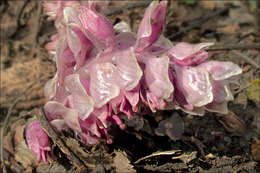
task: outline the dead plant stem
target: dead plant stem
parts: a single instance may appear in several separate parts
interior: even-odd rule
[[[3,147],[4,143],[4,137],[7,125],[13,109],[17,103],[21,100],[22,100],[22,97],[18,97],[12,104],[9,108],[8,111],[7,115],[5,119],[3,128],[1,132],[1,161],[3,169],[3,173],[7,173],[7,172],[4,162],[4,155],[3,157],[4,151]]]

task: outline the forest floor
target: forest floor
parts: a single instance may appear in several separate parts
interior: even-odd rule
[[[228,104],[230,112],[226,115],[208,112],[203,116],[193,116],[178,110],[166,111],[160,111],[130,120],[124,119],[124,122],[129,126],[123,131],[113,125],[110,130],[114,142],[110,145],[103,143],[93,146],[85,146],[68,134],[61,137],[71,152],[76,153],[77,158],[83,162],[89,172],[204,172],[223,172],[256,173],[260,171],[260,54],[255,45],[260,43],[259,24],[257,20],[257,8],[253,1],[209,1],[179,1],[173,0],[168,3],[166,22],[164,33],[173,43],[184,41],[193,43],[204,42],[214,42],[220,46],[218,50],[211,50],[212,55],[211,59],[226,61],[231,61],[237,64],[244,70],[239,81],[240,85],[231,86],[234,94],[234,101]],[[24,130],[29,121],[34,118],[45,102],[43,91],[44,84],[54,76],[56,68],[51,56],[44,48],[45,44],[50,41],[50,36],[55,33],[54,23],[47,20],[39,2],[26,0],[22,1],[0,1],[1,45],[1,69],[0,122],[0,131],[5,130],[3,146],[4,150],[3,161],[8,172],[71,172],[76,171],[74,160],[70,160],[56,145],[53,149],[57,159],[49,165],[36,163],[36,158],[28,148],[24,138]],[[110,4],[110,10],[106,13],[113,24],[123,20],[130,24],[131,28],[135,33],[144,13],[145,5],[133,8],[129,4],[138,2],[115,1]],[[174,127],[166,127],[163,123],[170,120]],[[182,135],[178,140],[174,140],[174,135]],[[8,113],[11,109],[10,118],[5,122]],[[0,173],[4,170],[1,165]]]

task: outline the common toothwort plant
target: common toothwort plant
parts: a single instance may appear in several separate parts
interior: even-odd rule
[[[229,62],[209,61],[209,55],[204,49],[214,44],[208,43],[191,44],[182,42],[174,45],[166,38],[162,34],[166,11],[167,1],[153,1],[146,10],[138,30],[137,34],[128,31],[129,27],[124,23],[120,23],[113,27],[109,20],[96,10],[96,6],[102,7],[107,4],[90,1],[53,1],[43,3],[45,9],[55,23],[58,33],[51,37],[52,41],[45,46],[55,57],[57,68],[57,74],[45,85],[45,94],[48,100],[44,107],[45,112],[48,120],[58,134],[65,128],[72,129],[80,140],[85,143],[94,144],[98,142],[100,138],[105,137],[108,143],[113,143],[107,129],[111,123],[117,124],[122,129],[126,128],[119,116],[125,115],[131,120],[133,113],[142,114],[140,108],[147,105],[152,111],[170,109],[180,109],[193,115],[203,115],[206,110],[224,114],[228,113],[227,102],[234,99],[229,87],[230,83],[235,83],[242,72],[238,65]],[[46,162],[46,155],[49,151],[48,135],[39,135],[47,141],[42,145],[42,140],[35,140],[28,140],[28,144],[34,152]],[[26,139],[31,139],[30,135],[38,137],[38,133],[46,133],[42,131],[33,129],[36,125],[31,125],[27,128]],[[120,33],[115,35],[115,30]],[[36,124],[38,129],[40,124]]]

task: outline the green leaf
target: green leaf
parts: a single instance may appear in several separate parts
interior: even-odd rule
[[[260,79],[255,79],[257,80],[253,80],[250,85],[248,89],[247,90],[247,95],[248,99],[249,99],[255,102],[260,102]]]

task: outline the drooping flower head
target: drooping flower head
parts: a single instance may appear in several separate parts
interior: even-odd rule
[[[58,31],[59,39],[56,43],[56,52],[57,74],[46,86],[45,93],[49,100],[44,107],[50,122],[59,131],[66,127],[73,130],[78,137],[87,143],[95,143],[102,136],[111,142],[111,138],[107,132],[107,129],[111,123],[117,123],[123,130],[125,126],[120,119],[122,113],[131,118],[134,112],[141,114],[138,110],[140,105],[146,105],[154,112],[159,109],[164,111],[168,104],[173,104],[184,111],[201,115],[207,110],[222,113],[227,113],[227,102],[232,99],[229,87],[230,82],[241,73],[241,69],[236,65],[230,62],[208,61],[209,55],[204,49],[214,43],[201,43],[197,44],[179,43],[174,46],[162,33],[167,5],[167,1],[153,1],[147,9],[141,22],[137,34],[128,31],[130,27],[124,25],[116,25],[117,35],[108,19],[95,10],[95,2],[87,5],[69,5],[63,8],[62,19],[64,21]],[[227,77],[217,78],[218,72]]]
[[[126,128],[120,117],[126,115],[130,120],[134,113],[142,115],[141,108],[144,104],[152,111],[167,109],[167,105],[172,105],[176,108],[197,115],[203,115],[206,110],[221,113],[227,113],[227,102],[233,99],[229,86],[232,82],[236,81],[238,76],[242,71],[239,67],[231,62],[209,61],[209,54],[203,49],[214,44],[212,43],[201,43],[197,44],[181,43],[174,45],[166,38],[162,34],[166,11],[167,1],[153,1],[146,10],[138,30],[137,34],[129,31],[130,27],[125,24],[117,24],[114,28],[107,18],[100,13],[95,8],[97,4],[92,2],[84,4],[75,0],[72,4],[67,3],[54,8],[49,4],[44,7],[53,11],[59,17],[55,19],[58,27],[58,34],[52,37],[52,42],[48,44],[47,48],[54,53],[57,66],[57,74],[45,85],[45,94],[48,100],[44,107],[48,120],[58,133],[68,128],[74,131],[76,136],[84,143],[93,144],[97,143],[100,138],[106,138],[107,142],[111,143],[112,139],[107,130],[111,123],[117,124],[122,129]]]

